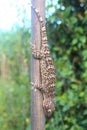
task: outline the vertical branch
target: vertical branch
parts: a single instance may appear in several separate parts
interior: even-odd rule
[[[31,89],[31,130],[45,130],[45,118],[42,106],[42,95],[39,90],[35,91],[34,89]],[[38,50],[39,48],[40,50],[40,43],[41,45],[40,38],[41,38],[40,33],[40,24],[36,15],[32,9],[31,14],[31,34],[32,40],[31,38],[32,44],[36,44]],[[31,60],[31,80],[34,84],[37,80],[37,82],[39,85],[41,80],[40,77],[40,67],[39,60],[37,60],[32,57]],[[45,8],[45,0],[32,0],[32,5],[38,9],[40,13],[44,20],[45,12],[44,14],[45,10],[44,12]]]

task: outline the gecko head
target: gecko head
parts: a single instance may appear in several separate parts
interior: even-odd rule
[[[55,110],[55,104],[53,100],[48,98],[49,99],[45,99],[43,102],[43,107],[45,114],[45,115],[49,117]]]

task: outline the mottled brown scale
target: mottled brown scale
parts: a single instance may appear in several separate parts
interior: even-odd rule
[[[41,81],[41,85],[37,87],[40,91],[41,89],[41,91],[43,95],[43,107],[44,111],[47,116],[50,116],[55,109],[54,97],[55,97],[54,93],[55,89],[55,70],[52,59],[50,55],[50,52],[48,47],[48,43],[46,30],[45,23],[43,19],[40,15],[38,10],[34,7],[31,5],[32,8],[36,14],[38,19],[40,23],[40,27],[41,39],[41,46],[40,50],[37,50],[35,45],[36,44],[32,45],[32,54],[34,57],[35,58],[40,60],[40,67]]]

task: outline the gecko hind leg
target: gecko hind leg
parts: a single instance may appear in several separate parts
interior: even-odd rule
[[[37,59],[41,59],[42,57],[42,51],[38,49],[37,49],[35,44],[31,44],[31,48],[33,57]]]

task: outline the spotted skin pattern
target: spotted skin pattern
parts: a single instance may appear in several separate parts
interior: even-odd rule
[[[31,5],[32,8],[34,12],[37,16],[39,23],[40,21],[40,25],[41,41],[41,46],[40,50],[37,50],[36,45],[34,44],[31,45],[32,50],[32,54],[34,58],[40,60],[40,69],[41,81],[41,85],[37,85],[36,83],[32,83],[34,87],[38,89],[42,92],[43,98],[43,108],[46,116],[50,116],[53,112],[54,110],[55,112],[55,103],[54,99],[55,95],[54,96],[55,88],[55,69],[53,63],[53,61],[50,55],[50,52],[48,47],[48,43],[46,31],[45,23],[43,19],[40,15],[38,10],[34,7]]]

